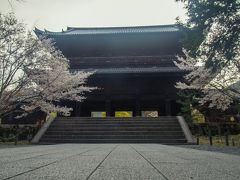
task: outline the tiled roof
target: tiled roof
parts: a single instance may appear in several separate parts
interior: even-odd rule
[[[175,32],[179,31],[179,29],[177,25],[159,25],[157,26],[143,26],[123,27],[109,27],[89,28],[83,28],[67,27],[67,29],[66,31],[58,32],[53,32],[45,30],[43,31],[39,29],[35,28],[35,30],[34,30],[36,34],[45,35],[75,35],[94,34],[118,34],[137,33],[145,33],[164,32]]]
[[[83,71],[90,72],[94,71],[97,74],[109,74],[132,73],[164,73],[179,72],[183,72],[185,71],[181,70],[177,67],[151,67],[143,68],[145,67],[137,68],[131,68],[126,67],[122,68],[108,68],[90,69],[75,69],[72,71]]]

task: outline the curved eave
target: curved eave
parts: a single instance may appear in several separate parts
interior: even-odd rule
[[[39,36],[44,36],[59,35],[66,35],[62,33],[64,33],[64,31],[60,32],[55,32],[49,31],[45,29],[44,30],[44,31],[39,29],[35,27],[34,31],[37,36],[41,35]]]
[[[34,32],[37,36],[45,34],[43,33],[45,32],[35,27],[34,31],[33,29]]]

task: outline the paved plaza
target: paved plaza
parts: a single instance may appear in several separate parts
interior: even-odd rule
[[[62,179],[66,180],[70,179],[91,180],[95,179],[108,180],[119,180],[128,179],[145,180],[149,179],[160,180],[164,180],[168,179],[175,180],[179,179],[184,180],[193,179],[206,180],[204,179],[214,180],[240,180],[240,156],[214,152],[202,151],[194,149],[175,146],[168,146],[156,144],[60,144],[58,145],[41,145],[0,149],[0,179],[21,179],[25,180],[44,179],[58,180]]]

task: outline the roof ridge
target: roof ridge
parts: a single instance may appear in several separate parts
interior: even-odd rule
[[[170,24],[166,25],[162,25],[142,26],[136,26],[116,27],[84,27],[80,28],[76,27],[67,27],[67,30],[63,30],[60,32],[55,32],[44,29],[45,30],[41,30],[35,27],[35,28],[34,32],[39,35],[69,35],[88,34],[114,34],[127,33],[131,33],[156,32],[172,32],[179,31],[179,28],[177,24]]]
[[[128,29],[135,28],[154,28],[169,27],[176,27],[179,25],[175,24],[168,24],[164,25],[148,25],[132,26],[117,26],[109,27],[111,26],[101,27],[73,27],[67,26],[67,31],[70,30],[99,30],[114,29],[126,29],[130,28]]]

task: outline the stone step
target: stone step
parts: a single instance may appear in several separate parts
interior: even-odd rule
[[[54,143],[52,144],[59,143],[152,143],[169,144],[185,144],[187,143],[186,139],[159,139],[161,140],[157,139],[60,139],[48,138],[44,138],[46,139],[42,139],[40,142],[44,144],[45,143]]]
[[[175,120],[163,121],[158,121],[154,120],[150,121],[149,119],[149,121],[143,120],[139,121],[131,120],[125,121],[127,120],[119,121],[114,121],[110,120],[112,121],[107,120],[91,121],[90,120],[88,121],[72,120],[69,121],[67,120],[62,121],[54,120],[53,123],[66,124],[70,123],[71,124],[96,124],[113,123],[126,123],[131,124],[144,123],[148,124],[149,123],[177,123],[179,122]]]
[[[151,120],[158,119],[178,119],[174,116],[160,116],[158,117],[58,117],[55,119],[63,120],[68,119],[83,120],[81,119],[92,120],[99,120],[97,119],[101,120],[106,119],[112,120],[116,120],[123,119],[123,120],[136,119],[142,120],[143,119]]]
[[[47,130],[50,131],[54,130],[59,131],[87,131],[85,130],[92,131],[112,131],[117,130],[134,131],[168,131],[166,130],[173,131],[177,131],[181,130],[181,127],[178,126],[174,127],[160,127],[156,126],[152,127],[153,126],[149,127],[99,127],[101,126],[97,127],[98,126],[94,127],[51,127]]]
[[[121,135],[46,135],[42,138],[44,139],[47,138],[64,139],[173,139],[180,138],[184,139],[184,135],[177,136],[171,135],[127,135],[123,134]]]
[[[176,117],[168,117],[148,118],[144,117],[122,118],[107,117],[107,118],[65,117],[59,117],[55,119],[48,129],[45,134],[40,141],[43,143],[151,143],[174,144],[183,144],[187,142],[179,123]]]
[[[92,119],[90,120],[95,119],[115,119],[113,120],[118,119],[177,119],[177,117],[175,116],[167,116],[151,117],[145,117],[139,116],[137,117],[56,117],[59,119]]]
[[[120,134],[129,135],[183,135],[183,132],[181,131],[121,131],[117,130],[109,131],[63,131],[57,131],[51,130],[53,131],[48,131],[44,134],[47,135],[81,135],[122,135]]]
[[[89,123],[89,125],[94,124],[104,125],[105,124],[125,124],[130,125],[145,124],[154,124],[165,125],[170,124],[171,126],[171,124],[175,125],[179,125],[180,124],[176,121],[170,122],[160,122],[156,121],[148,122],[129,122],[125,121],[119,122],[120,121],[116,122],[107,122],[109,121],[101,122],[70,122],[72,121],[68,122],[61,122],[55,121],[57,122],[53,122],[52,125],[56,124],[65,125],[72,124],[76,125],[80,124],[78,125],[84,124],[88,125]]]
[[[167,120],[132,120],[134,119],[128,120],[107,120],[103,119],[99,120],[67,120],[69,119],[61,120],[55,119],[54,122],[63,123],[107,123],[105,122],[113,123],[117,122],[122,123],[120,122],[133,123],[143,123],[160,122],[168,123],[173,122],[179,122],[176,120],[171,119]]]
[[[110,123],[98,124],[63,124],[55,123],[51,125],[53,126],[51,127],[63,127],[61,126],[68,127],[97,127],[95,126],[102,127],[160,127],[158,126],[167,127],[173,127],[180,126],[176,123],[146,123],[131,124],[127,123],[112,123],[108,124]]]
[[[65,123],[155,123],[153,122],[160,123],[178,123],[178,120],[56,120],[56,119],[52,122]]]

